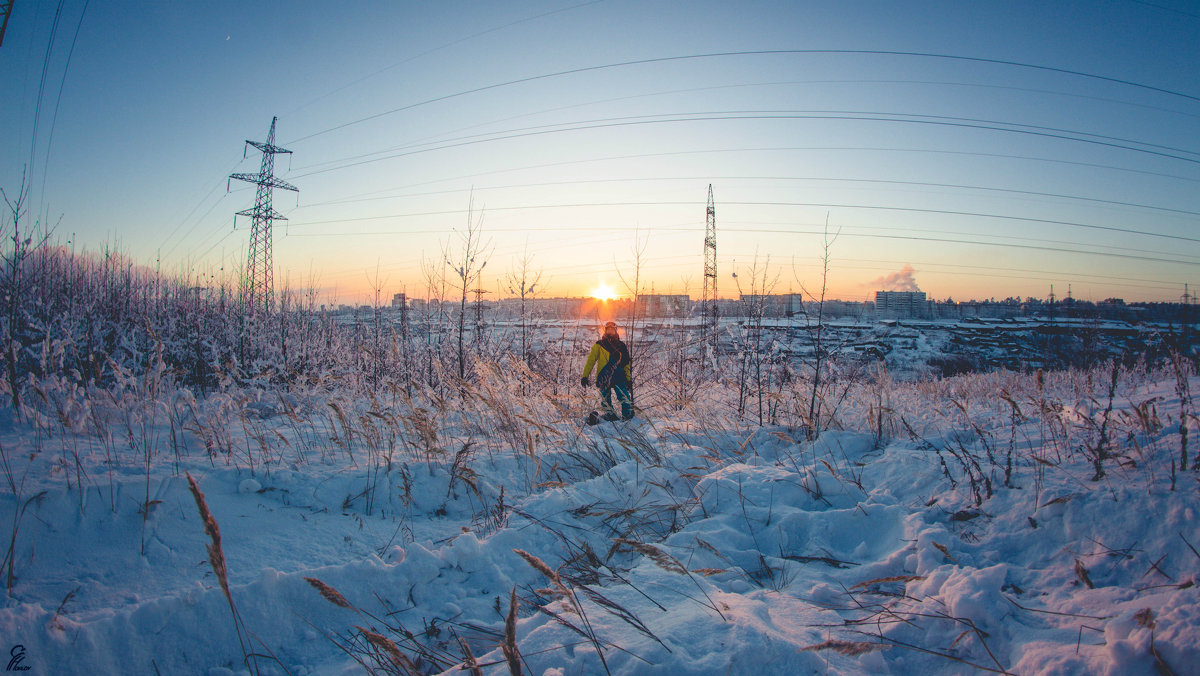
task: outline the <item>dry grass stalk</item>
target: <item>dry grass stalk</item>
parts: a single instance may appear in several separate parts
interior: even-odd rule
[[[1183,535],[1181,531],[1177,532],[1179,536],[1185,543],[1192,552],[1200,559],[1200,553]]]
[[[210,564],[216,576],[230,608],[235,630],[243,653],[244,663],[253,673],[257,673],[257,665],[251,666],[250,657],[246,650],[245,642],[242,636],[241,621],[232,597],[228,582],[226,563],[222,547],[219,527],[208,506],[204,495],[190,473],[185,473],[192,494],[196,503],[207,534],[210,540],[206,547],[209,557]]]
[[[906,582],[924,580],[925,576],[909,575],[899,575],[888,577],[878,578],[861,582],[854,585],[849,588],[851,590],[862,588],[866,588],[872,585],[877,584],[895,582]]]
[[[687,575],[688,571],[678,560],[654,546],[646,543],[642,543],[617,537],[614,542],[628,547],[648,558],[662,569],[675,574]]]
[[[964,638],[973,634],[972,630],[966,630],[961,632],[949,646],[949,650],[953,650]]]
[[[1152,640],[1150,648],[1150,652],[1155,661],[1156,670],[1163,676],[1175,676],[1176,673],[1161,656],[1154,642]]]
[[[509,608],[505,622],[505,631],[502,649],[512,676],[522,676],[521,658],[516,641],[516,629],[518,602],[514,587],[511,592]]]
[[[75,589],[67,593],[56,610],[49,624],[60,631],[65,631],[65,627],[61,620],[68,604],[82,587],[76,587]]]
[[[209,557],[210,564],[226,597],[232,606],[232,600],[228,585],[226,564],[221,541],[221,537],[218,524],[209,509],[204,495],[191,475],[187,473],[186,478],[204,524],[206,534],[211,541],[206,546]]]
[[[556,585],[558,592],[565,596],[570,596],[570,592],[562,581],[558,573],[549,567],[546,563],[536,556],[519,549],[512,550],[523,558],[529,565],[539,572]]]
[[[392,666],[408,674],[418,675],[422,673],[412,661],[400,651],[399,647],[392,641],[386,637],[356,624],[356,628],[360,631],[369,643],[385,655]]]
[[[711,544],[699,537],[695,537],[696,544],[712,553],[727,563],[733,565],[731,561]]]
[[[1058,616],[1097,620],[1101,621],[1110,619],[1113,616],[1094,616],[1072,613],[1067,613],[1047,610],[1023,606],[1007,595],[1003,597],[1016,607],[1028,612],[1034,612]]]
[[[597,654],[606,673],[609,673],[603,650],[602,642],[596,634],[581,603],[576,597],[573,591],[566,586],[560,575],[539,558],[522,550],[514,549],[529,565],[553,582],[556,588],[552,590],[540,590],[536,593],[546,596],[561,596],[565,604],[569,604],[569,611],[574,613],[581,620],[582,628],[573,623],[562,615],[546,607],[538,606],[537,610],[553,618],[561,624],[584,637],[596,648]],[[510,604],[509,614],[507,618],[504,651],[513,674],[520,674],[520,656],[516,649],[515,636],[516,610],[516,596],[514,587]],[[582,589],[589,591],[585,584]],[[612,609],[611,603],[607,608]]]
[[[353,433],[346,413],[342,407],[335,401],[330,401],[327,405],[333,410],[342,427],[344,438],[341,440],[348,457],[353,464],[354,461],[352,448],[353,442]],[[336,437],[336,430],[334,434]]]
[[[1090,578],[1089,573],[1085,566],[1079,559],[1075,559],[1075,566],[1074,568],[1075,574],[1079,581],[1083,583],[1088,589],[1094,589],[1094,585]]]
[[[723,620],[727,621],[724,615],[699,582],[686,568],[680,561],[652,545],[636,542],[622,538],[615,538],[614,543],[614,549],[623,545],[631,548],[635,551],[647,557],[662,569],[672,573],[683,575],[689,579],[704,596],[707,601],[706,606],[718,614]]]
[[[888,647],[887,645],[874,642],[864,642],[833,640],[829,640],[822,643],[804,647],[801,651],[811,651],[832,650],[843,655],[854,657],[882,650]]]
[[[472,676],[482,676],[482,671],[469,645],[466,640],[459,636],[458,640],[464,659],[461,669],[470,672]]]
[[[348,609],[355,609],[345,598],[341,593],[331,586],[316,578],[308,577],[303,578],[312,586],[317,589],[324,598],[337,606]]]
[[[1041,505],[1043,507],[1061,503],[1065,503],[1071,500],[1075,496],[1071,495],[1065,495],[1051,500]]]
[[[954,557],[950,553],[947,547],[937,542],[931,542],[932,545],[937,549],[944,555],[946,559],[953,563],[957,564],[958,563]]]

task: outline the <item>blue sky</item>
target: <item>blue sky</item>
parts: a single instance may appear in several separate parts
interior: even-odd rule
[[[12,195],[27,168],[32,216],[56,226],[56,237],[93,251],[112,243],[139,262],[208,279],[243,266],[250,224],[232,215],[252,205],[253,190],[225,177],[258,169],[257,151],[243,159],[244,140],[264,140],[273,115],[279,117],[276,142],[294,153],[277,157],[276,174],[300,190],[276,193],[274,206],[290,218],[275,231],[276,284],[313,285],[342,302],[363,300],[373,280],[390,292],[424,295],[423,263],[439,265],[446,245],[455,248],[472,202],[490,247],[483,285],[503,296],[503,278],[524,255],[543,273],[546,295],[582,295],[601,282],[621,290],[641,258],[641,280],[657,292],[701,293],[706,189],[712,183],[717,209],[719,287],[734,296],[756,260],[776,291],[820,290],[824,224],[837,235],[829,249],[829,294],[857,300],[907,276],[935,299],[1065,295],[1094,299],[1177,300],[1200,267],[1200,5],[1179,0],[1083,2],[514,2],[186,3],[180,2],[58,3],[17,0],[0,53],[0,185]]]

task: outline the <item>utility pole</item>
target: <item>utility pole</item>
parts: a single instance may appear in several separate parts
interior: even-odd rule
[[[716,221],[712,185],[709,183],[706,216],[706,232],[704,242],[704,280],[702,304],[701,310],[702,314],[701,336],[702,352],[702,365],[707,362],[707,354],[711,346],[714,356],[718,342],[717,325],[718,312],[717,307]]]
[[[245,293],[248,305],[253,313],[260,309],[269,314],[273,301],[272,229],[274,220],[285,220],[287,218],[272,208],[272,189],[277,188],[299,192],[298,188],[273,176],[275,155],[292,152],[274,145],[277,117],[273,117],[267,139],[264,143],[247,140],[245,145],[255,147],[263,154],[259,174],[233,173],[229,178],[248,182],[257,185],[256,201],[253,208],[238,212],[235,216],[235,228],[237,215],[252,217],[251,234],[247,259]]]

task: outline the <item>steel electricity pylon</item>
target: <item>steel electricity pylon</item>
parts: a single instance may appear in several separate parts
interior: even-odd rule
[[[714,350],[718,340],[717,331],[717,281],[715,205],[711,183],[708,188],[706,219],[706,232],[704,242],[704,280],[702,304],[702,348],[707,352],[710,348]]]
[[[0,45],[2,45],[8,21],[12,11],[14,0],[0,0]]]
[[[248,182],[257,185],[255,205],[250,209],[240,211],[235,215],[250,216],[252,221],[244,284],[245,296],[251,311],[263,310],[269,313],[273,302],[272,228],[274,220],[287,220],[284,216],[273,209],[272,202],[273,189],[277,188],[299,192],[298,188],[273,176],[274,166],[274,155],[292,152],[274,145],[277,117],[273,117],[267,139],[264,143],[247,140],[245,145],[255,147],[263,154],[258,174],[234,173],[229,178]]]

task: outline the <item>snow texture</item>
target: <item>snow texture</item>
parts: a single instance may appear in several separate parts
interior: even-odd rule
[[[1197,473],[1176,466],[1196,431],[1195,409],[1173,374],[1148,369],[1124,373],[1110,408],[1105,370],[1048,377],[1003,373],[858,389],[822,434],[789,425],[751,425],[698,408],[664,406],[627,424],[581,427],[582,398],[559,409],[549,398],[523,400],[495,384],[458,403],[339,398],[318,388],[280,396],[233,388],[195,399],[174,422],[145,400],[91,397],[91,411],[6,419],[0,437],[6,467],[0,521],[13,529],[2,575],[9,589],[0,613],[1,648],[33,673],[329,674],[398,670],[358,626],[392,642],[419,671],[458,673],[467,646],[484,673],[506,673],[505,620],[516,591],[515,643],[527,674],[955,674],[987,671],[1020,674],[1200,674],[1200,535]],[[218,526],[236,620],[214,569],[205,527],[185,475],[194,477]]]

